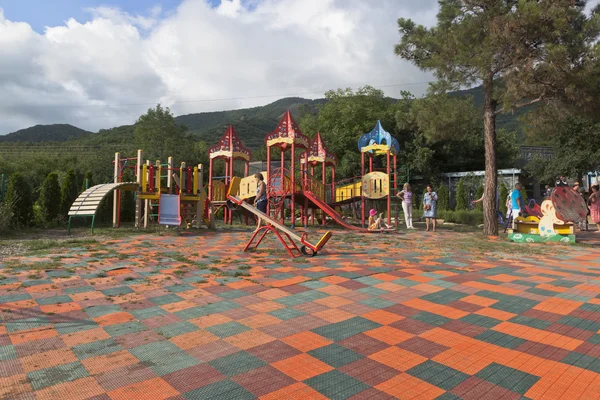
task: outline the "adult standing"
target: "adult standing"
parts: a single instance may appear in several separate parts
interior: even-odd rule
[[[600,186],[597,184],[591,186],[592,193],[589,198],[588,202],[590,206],[590,210],[592,221],[596,224],[598,229],[595,233],[600,233]]]
[[[581,186],[579,182],[575,182],[573,186],[573,190],[581,196],[585,201],[585,189]],[[588,226],[587,215],[585,221],[580,221],[578,224],[580,231],[586,231],[588,230]],[[590,214],[590,210],[588,208],[588,215]],[[587,205],[587,200],[586,203]]]
[[[260,211],[266,215],[267,209],[267,205],[268,203],[266,195],[266,185],[262,173],[256,173],[255,177],[257,181],[257,187],[255,201],[255,207]],[[255,231],[257,231],[261,228],[262,222],[262,218],[257,217],[257,226]]]
[[[525,209],[520,191],[522,187],[520,183],[515,183],[515,189],[511,193],[511,198],[512,220],[513,229],[514,227],[514,221]]]
[[[430,231],[430,223],[431,221],[433,233],[436,231],[437,205],[438,198],[437,193],[433,191],[432,185],[428,184],[427,187],[427,192],[424,194],[423,201],[424,216],[426,219],[426,231]]]
[[[401,199],[402,203],[403,212],[404,212],[405,221],[407,229],[416,229],[413,227],[412,214],[412,208],[413,194],[412,189],[409,183],[404,183],[402,191],[398,192],[397,197]]]

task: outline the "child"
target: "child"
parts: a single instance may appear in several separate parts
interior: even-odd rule
[[[384,229],[383,228],[384,225],[386,229],[390,229],[390,226],[384,223],[383,222],[383,227],[382,225],[381,218],[376,218],[377,212],[374,208],[369,211],[368,230],[372,231]]]

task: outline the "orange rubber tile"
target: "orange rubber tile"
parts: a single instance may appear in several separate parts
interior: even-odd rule
[[[283,342],[303,352],[308,352],[312,350],[326,346],[333,343],[332,341],[310,331],[306,331],[280,339]]]
[[[414,335],[392,327],[388,326],[383,326],[363,333],[366,335],[388,344],[391,345],[395,345],[414,337]]]
[[[21,357],[20,362],[24,372],[28,373],[34,371],[47,368],[78,361],[77,357],[69,348],[63,348],[35,354],[29,356]]]
[[[307,354],[303,353],[290,358],[273,363],[272,366],[285,374],[298,381],[302,381],[333,370],[334,368]]]
[[[177,346],[183,350],[187,350],[193,348],[206,344],[218,341],[220,338],[206,331],[193,331],[195,332],[190,332],[180,335],[174,337],[169,340]]]
[[[224,340],[229,343],[243,350],[248,349],[271,342],[276,339],[271,336],[258,330],[253,330],[244,332],[225,338]]]
[[[137,383],[109,392],[108,394],[112,400],[163,400],[177,395],[180,393],[164,380],[159,377]]]
[[[413,367],[422,363],[428,359],[420,355],[395,347],[390,347],[380,351],[369,356],[369,358],[395,369],[399,371],[406,371]]]
[[[328,400],[328,398],[322,395],[310,387],[301,382],[299,382],[292,385],[283,388],[268,394],[260,397],[261,400]]]

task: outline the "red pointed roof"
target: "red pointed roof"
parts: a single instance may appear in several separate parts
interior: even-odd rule
[[[302,161],[305,162],[307,156],[309,163],[324,163],[327,165],[337,165],[337,159],[334,154],[329,151],[322,138],[320,132],[317,132],[311,141],[309,148],[305,154],[305,157],[303,157]]]
[[[250,150],[244,147],[232,125],[229,126],[224,134],[216,145],[209,148],[209,156],[211,159],[216,158],[228,158],[239,159],[247,161],[251,161],[251,154]]]
[[[265,137],[265,141],[268,147],[273,146],[285,147],[294,143],[296,147],[303,149],[307,149],[309,145],[309,138],[303,134],[292,116],[289,110],[283,116],[275,130]]]

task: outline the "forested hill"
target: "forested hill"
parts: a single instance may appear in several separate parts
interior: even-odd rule
[[[53,125],[38,125],[7,134],[8,135],[0,135],[0,142],[59,142],[79,138],[86,135],[92,134],[93,133],[67,124],[55,124]]]
[[[313,100],[294,97],[281,99],[264,106],[236,110],[190,114],[176,117],[178,123],[186,126],[193,135],[209,144],[214,144],[223,133],[229,124],[233,125],[244,143],[251,148],[258,148],[263,145],[265,135],[273,130],[284,112],[289,109],[296,118],[300,119],[300,107],[305,104],[314,107],[325,102],[325,98]],[[4,136],[0,136],[0,142],[60,142],[74,139],[79,144],[100,146],[110,144],[119,144],[132,140],[133,125],[104,129],[95,134],[69,125],[38,125],[33,127],[14,132]],[[498,115],[496,127],[519,131],[521,127],[517,118],[528,110],[522,110],[514,114]],[[481,107],[483,100],[483,94],[480,87],[457,92],[454,95],[469,95],[473,97],[474,103],[477,107]]]

